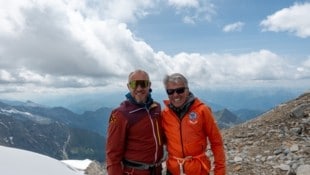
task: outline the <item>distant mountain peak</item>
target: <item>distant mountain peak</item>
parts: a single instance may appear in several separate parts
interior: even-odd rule
[[[27,100],[24,104],[24,106],[33,107],[46,107],[42,105],[34,102],[30,100]]]
[[[228,128],[241,122],[241,118],[240,120],[237,115],[236,115],[232,112],[226,108],[223,109],[219,111],[215,112],[214,113],[214,114],[218,123],[219,127],[222,128]]]

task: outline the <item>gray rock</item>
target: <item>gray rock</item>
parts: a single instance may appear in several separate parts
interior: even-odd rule
[[[296,175],[309,175],[310,173],[310,165],[306,164],[308,165],[302,165],[297,168]]]

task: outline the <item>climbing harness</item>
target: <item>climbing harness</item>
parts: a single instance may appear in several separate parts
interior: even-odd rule
[[[209,169],[207,165],[200,159],[205,156],[206,156],[205,153],[202,153],[202,154],[195,156],[186,156],[185,158],[181,158],[174,156],[170,156],[175,159],[179,165],[180,173],[180,175],[186,175],[184,171],[184,167],[183,166],[186,161],[190,160],[195,159],[199,160],[201,164],[206,171],[209,171]]]

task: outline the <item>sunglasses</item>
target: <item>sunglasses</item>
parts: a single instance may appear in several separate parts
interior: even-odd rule
[[[177,94],[181,94],[185,92],[185,89],[187,89],[187,87],[179,87],[181,88],[171,89],[166,89],[166,91],[168,95],[173,95],[176,91]]]
[[[135,89],[140,85],[141,88],[145,88],[149,86],[150,82],[149,80],[134,80],[129,82],[129,86],[131,89]]]

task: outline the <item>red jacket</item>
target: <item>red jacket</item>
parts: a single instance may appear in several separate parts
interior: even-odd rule
[[[222,138],[218,127],[209,107],[204,104],[197,98],[195,98],[193,104],[188,109],[184,116],[180,119],[169,106],[169,100],[164,101],[166,108],[162,111],[163,119],[163,126],[167,141],[167,149],[168,153],[167,168],[174,175],[180,175],[180,164],[184,163],[182,167],[186,175],[190,175],[207,174],[211,168],[209,159],[205,154],[208,142],[207,141],[208,138],[215,160],[215,164],[214,175],[225,175],[225,156]]]
[[[145,107],[140,107],[126,100],[117,108],[112,111],[109,124],[108,131],[106,149],[107,170],[109,175],[119,175],[123,174],[123,170],[122,161],[124,159],[143,163],[152,164],[159,162],[162,158],[163,154],[162,133],[161,122],[161,111],[160,104],[154,102],[148,109]]]

